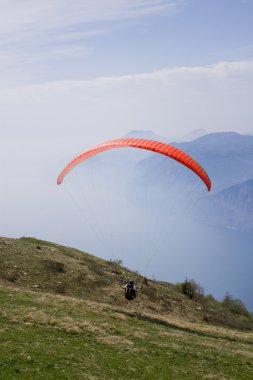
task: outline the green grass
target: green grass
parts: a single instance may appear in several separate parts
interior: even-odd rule
[[[253,336],[249,333],[242,333],[231,340],[232,331],[223,329],[222,333],[216,335],[209,331],[202,335],[198,333],[201,328],[191,331],[179,326],[163,325],[151,320],[144,320],[128,315],[126,309],[114,308],[94,302],[61,296],[9,289],[2,287],[0,293],[1,310],[0,317],[1,330],[0,335],[0,376],[3,380],[16,378],[25,379],[147,379],[247,379],[253,379]]]

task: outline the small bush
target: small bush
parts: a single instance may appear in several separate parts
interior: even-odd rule
[[[10,282],[14,283],[18,278],[18,274],[16,273],[8,273],[5,275],[5,279],[9,282]]]
[[[65,294],[66,292],[66,286],[63,284],[58,284],[56,287],[55,292],[59,294]]]
[[[123,266],[123,260],[121,259],[110,259],[110,262],[117,265],[118,266]]]
[[[194,301],[199,301],[204,295],[204,291],[202,287],[197,283],[193,280],[187,280],[187,279],[182,283],[177,284],[177,288],[179,288],[182,293],[190,299]]]
[[[211,295],[210,294],[203,296],[202,302],[206,304],[212,306],[210,305],[215,305],[217,304],[217,300]]]
[[[251,316],[249,312],[243,302],[239,299],[234,298],[228,293],[227,293],[224,298],[222,302],[222,305],[233,314],[240,315],[242,315],[248,318],[251,318]]]
[[[65,271],[64,268],[64,263],[59,262],[51,260],[45,260],[45,266],[55,272],[63,273]]]

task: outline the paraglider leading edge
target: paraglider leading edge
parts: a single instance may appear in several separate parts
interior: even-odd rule
[[[68,163],[64,168],[59,175],[57,179],[57,184],[60,185],[67,174],[71,170],[77,165],[84,160],[104,151],[117,148],[127,147],[131,147],[135,148],[144,149],[162,154],[171,158],[177,161],[191,170],[198,175],[200,179],[204,182],[209,192],[211,188],[211,181],[208,175],[202,167],[190,156],[179,149],[165,143],[160,142],[152,140],[132,138],[122,138],[108,141],[97,145],[81,153]]]

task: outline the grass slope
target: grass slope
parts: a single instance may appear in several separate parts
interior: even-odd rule
[[[0,379],[90,379],[94,380],[133,379],[253,379],[253,333],[216,325],[204,322],[206,313],[204,308],[182,296],[173,285],[150,281],[141,294],[135,301],[129,303],[124,298],[119,283],[120,269],[116,264],[107,262],[76,250],[33,239],[14,239],[0,238]]]

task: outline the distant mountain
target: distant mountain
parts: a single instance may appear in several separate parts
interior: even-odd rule
[[[244,182],[253,178],[253,136],[249,135],[242,135],[232,132],[227,132],[223,133],[217,133],[207,134],[192,141],[184,142],[174,142],[173,145],[183,150],[195,159],[208,173],[212,181],[212,192],[218,192],[228,187]],[[135,171],[138,172],[138,181],[145,182],[159,178],[163,180],[165,173],[169,184],[185,183],[185,185],[190,184],[189,180],[192,176],[189,172],[177,164],[173,161],[168,161],[165,157],[154,154],[149,155],[145,152],[142,154],[138,153],[138,157],[142,159]],[[142,138],[147,138],[167,142],[166,138],[157,135],[150,131],[132,131],[125,137]],[[182,171],[184,174],[179,175]]]
[[[147,156],[142,156],[143,159],[137,162],[135,168],[131,186],[132,191],[130,197],[139,203],[143,202],[143,188],[156,189],[149,194],[153,194],[152,204],[156,205],[165,201],[167,197],[174,199],[173,204],[178,209],[182,208],[191,201],[197,203],[196,209],[204,207],[208,212],[209,223],[212,215],[217,224],[227,227],[247,231],[253,231],[253,224],[251,220],[251,210],[250,206],[253,202],[252,182],[253,176],[253,136],[243,135],[228,132],[209,134],[190,142],[180,143],[174,143],[173,145],[183,150],[195,159],[208,173],[212,182],[211,192],[207,193],[205,187],[194,173],[180,164],[161,155],[154,154]],[[196,215],[200,214],[196,210]]]
[[[206,129],[200,128],[195,130],[181,137],[175,138],[175,137],[169,140],[171,141],[182,142],[187,142],[192,141],[200,137],[204,136],[209,133],[205,130]]]
[[[132,138],[138,138],[154,140],[168,143],[171,142],[187,142],[192,141],[209,133],[204,129],[196,129],[185,135],[181,137],[167,137],[161,136],[156,134],[150,130],[135,130],[131,131],[123,137]]]
[[[241,135],[237,133],[228,132],[226,133],[215,133],[206,135],[191,142],[178,144],[176,145],[194,157],[205,169],[212,180],[212,191],[216,192],[226,188],[246,181],[253,178],[253,136],[247,135]]]
[[[253,231],[253,179],[237,185],[232,186],[212,196],[208,200],[207,196],[202,204],[202,216],[205,215],[205,220],[212,225],[225,227],[230,229],[244,231],[248,232]],[[205,211],[203,214],[203,207]]]

